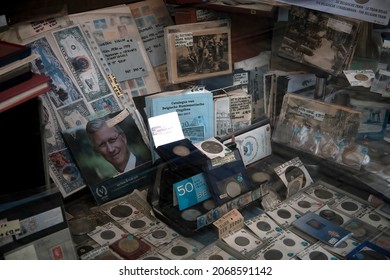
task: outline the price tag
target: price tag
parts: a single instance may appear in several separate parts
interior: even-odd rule
[[[243,227],[244,223],[244,219],[240,212],[236,209],[233,209],[224,215],[219,219],[212,224],[217,228],[219,238],[221,238]]]
[[[203,173],[198,174],[173,184],[179,207],[179,210],[183,210],[207,199],[211,197],[211,194],[207,185],[205,177]]]
[[[118,114],[112,118],[106,121],[106,123],[108,127],[112,127],[121,122],[130,115],[129,111],[126,109],[124,109]]]
[[[21,233],[20,222],[19,220],[11,220],[13,221],[9,221],[2,223],[0,223],[0,238],[4,238],[10,236],[16,235],[20,233]]]

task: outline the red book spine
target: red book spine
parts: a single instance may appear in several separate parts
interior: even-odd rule
[[[32,73],[33,76],[28,80],[8,89],[4,91],[0,92],[0,112],[5,111],[26,101],[45,93],[51,90],[52,88],[50,81],[51,81],[50,77],[40,74]]]
[[[0,92],[0,102],[2,102],[10,98],[32,89],[43,84],[49,84],[50,78],[50,77],[44,75],[33,73],[31,78],[12,87]]]
[[[24,95],[22,94],[9,99],[4,102],[0,103],[0,113],[5,111],[20,104],[38,96],[39,96],[51,90],[53,88],[49,86],[47,86],[33,93],[28,95]]]

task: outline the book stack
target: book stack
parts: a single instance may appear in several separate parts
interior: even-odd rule
[[[51,90],[50,78],[44,75],[33,73],[31,70],[31,62],[35,60],[39,57],[37,54],[32,53],[32,49],[26,46],[2,41],[0,41],[0,112],[7,110],[19,104]]]

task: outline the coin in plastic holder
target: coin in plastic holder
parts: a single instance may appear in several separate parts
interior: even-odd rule
[[[126,259],[136,259],[151,249],[150,245],[147,244],[140,239],[130,234],[109,245],[111,246],[109,247],[122,257]]]
[[[169,244],[159,249],[159,253],[163,255],[165,257],[172,260],[178,260],[187,258],[196,253],[200,250],[195,246],[186,241],[179,238],[174,240]]]
[[[238,196],[241,192],[241,188],[240,184],[234,181],[233,181],[226,183],[226,192],[229,197],[233,198]]]
[[[133,210],[130,206],[121,204],[122,205],[117,205],[110,209],[110,214],[118,218],[124,218],[129,216],[132,214]]]
[[[84,235],[90,232],[96,228],[97,224],[95,220],[91,218],[83,217],[85,218],[82,218],[72,219],[68,221],[70,232],[74,235]]]
[[[198,216],[199,217],[202,213],[199,210],[191,208],[190,208],[181,212],[181,216],[184,220],[189,221],[196,221]]]
[[[271,179],[271,175],[265,172],[254,172],[251,177],[252,181],[256,183],[264,183],[270,180]]]
[[[222,144],[217,143],[214,141],[204,141],[201,145],[201,147],[205,152],[213,154],[217,154],[222,152],[223,151],[223,147]]]

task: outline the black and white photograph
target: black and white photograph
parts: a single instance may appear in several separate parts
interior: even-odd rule
[[[348,67],[356,47],[356,40],[360,25],[359,21],[331,14],[298,7],[293,7],[290,11],[289,21],[282,41],[279,50],[279,55],[285,58],[316,68],[334,76],[338,76],[342,71]]]
[[[223,75],[232,73],[231,42],[231,32],[229,26],[215,27],[200,29],[194,26],[192,29],[185,27],[182,32],[180,29],[170,33],[166,32],[167,55],[168,75],[169,82],[178,83]]]

